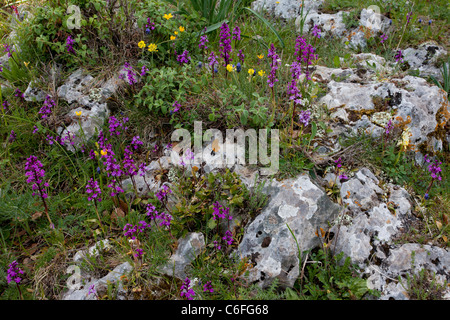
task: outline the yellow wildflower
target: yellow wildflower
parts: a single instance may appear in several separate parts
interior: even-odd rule
[[[178,35],[178,31],[174,31],[174,34],[177,35]]]
[[[76,116],[80,117],[82,113],[82,111],[77,111],[75,112]]]
[[[107,154],[107,149],[102,149],[100,153],[101,153],[102,156],[106,156]]]
[[[185,28],[181,26],[179,28],[180,32],[184,32],[185,30]]]
[[[265,75],[265,71],[261,70],[258,72],[258,74],[259,76],[264,77]]]
[[[256,56],[260,59],[263,59],[264,57],[264,55],[262,54]]]
[[[234,69],[232,65],[230,64],[229,63],[226,67],[227,71],[230,72],[234,71]]]
[[[138,44],[139,48],[144,48],[146,45],[144,41],[140,41]]]
[[[175,40],[176,38],[176,36],[172,36],[174,35],[170,36],[170,40]]]
[[[151,52],[155,52],[159,51],[157,49],[157,45],[153,43],[151,43],[148,47],[148,51]]]
[[[255,72],[254,69],[248,69],[249,76],[250,74],[251,76],[254,75]]]
[[[163,18],[164,18],[168,20],[172,18],[173,17],[171,13],[167,14],[164,14]]]

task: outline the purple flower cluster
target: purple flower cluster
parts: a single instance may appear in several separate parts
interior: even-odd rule
[[[392,119],[390,119],[387,124],[385,128],[385,134],[388,135],[389,135],[389,134],[393,128],[393,124]]]
[[[172,191],[167,185],[163,185],[161,189],[156,193],[156,197],[162,202],[166,199],[168,194],[171,193],[172,193]]]
[[[443,163],[435,159],[433,163],[430,162],[432,161],[427,157],[429,156],[425,155],[424,160],[429,163],[432,163],[429,165],[428,169],[431,174],[432,179],[435,180],[441,181],[442,180],[442,176],[441,178],[440,174],[442,171],[441,167],[439,166]]]
[[[146,73],[150,70],[146,67],[148,66],[143,65],[141,69],[141,71],[140,76],[142,77],[146,75]]]
[[[311,32],[313,36],[318,37],[316,38],[321,38],[321,29],[316,25],[315,24]]]
[[[203,291],[206,292],[208,292],[213,293],[214,291],[212,287],[211,281],[207,281],[203,287]]]
[[[69,35],[66,40],[66,48],[69,53],[75,53],[75,52],[73,48],[74,41],[71,37],[70,35]]]
[[[51,113],[52,111],[51,112],[52,107],[55,107],[56,105],[55,101],[50,97],[52,96],[47,95],[44,102],[43,106],[40,109],[39,114],[42,114],[42,119],[46,119]]]
[[[15,52],[15,51],[10,45],[6,44],[2,45],[4,46],[4,52],[6,52],[9,58],[10,57],[11,57],[13,52]]]
[[[381,38],[380,42],[383,43],[388,39],[388,35],[387,35],[383,33],[382,35],[381,33],[380,40]]]
[[[232,244],[234,240],[232,236],[232,234],[230,230],[227,230],[224,237],[222,239],[229,245],[231,245]]]
[[[299,122],[303,124],[304,128],[305,127],[309,124],[311,118],[311,112],[308,110],[302,110],[299,115]]]
[[[336,166],[339,170],[342,166],[342,160],[340,156],[338,159],[334,161],[336,164]]]
[[[89,194],[88,199],[88,201],[90,201],[94,200],[100,202],[101,202],[100,194],[102,193],[98,182],[93,180],[93,178],[91,178],[86,186],[86,193]]]
[[[232,51],[231,44],[230,34],[230,30],[228,24],[225,22],[221,25],[220,30],[220,38],[219,43],[220,51],[220,55],[224,60],[224,66],[226,67],[232,60],[231,56],[230,55]]]
[[[7,283],[16,282],[14,283],[18,284],[20,283],[22,279],[22,278],[19,276],[24,274],[24,271],[19,268],[18,265],[17,261],[13,261],[9,266],[9,268],[7,271]]]
[[[182,54],[178,55],[177,56],[177,61],[178,61],[180,65],[189,63],[191,59],[190,54],[189,56],[189,51],[185,50],[184,50]]]
[[[11,130],[8,140],[9,143],[11,143],[15,141],[16,139],[16,132],[15,134],[14,130]]]
[[[307,79],[312,80],[309,76],[309,65],[311,65],[313,61],[317,60],[318,56],[315,52],[315,48],[311,45],[306,43],[306,41],[302,36],[298,36],[296,40],[295,49],[295,55],[298,62],[305,65],[306,69],[306,72],[305,72]]]
[[[270,65],[271,65],[271,69],[267,82],[271,88],[273,87],[275,83],[279,81],[276,77],[276,72],[280,65],[279,57],[277,53],[273,43],[271,43],[270,49],[269,49],[267,57],[272,59],[271,60]]]
[[[302,96],[299,89],[298,88],[297,83],[299,79],[301,72],[301,64],[296,61],[294,61],[291,65],[291,70],[290,68],[292,78],[290,83],[289,83],[287,92],[289,96],[289,99],[294,101],[295,104],[301,104],[301,100]]]
[[[151,22],[150,18],[147,18],[147,24],[145,26],[146,30],[145,28],[145,33],[148,34],[155,29],[155,23],[153,22]]]
[[[407,21],[407,24],[409,24],[411,19],[412,13],[412,11],[408,12],[408,13],[406,17]]]
[[[395,54],[394,58],[396,61],[397,62],[401,62],[399,63],[403,62],[403,55],[401,50],[399,50],[396,52],[396,56]]]
[[[222,219],[225,219],[232,220],[233,217],[231,215],[229,211],[230,209],[221,205],[217,202],[216,201],[213,205],[213,219],[216,220],[217,218],[218,217]]]
[[[237,26],[233,29],[232,33],[233,35],[232,39],[237,41],[241,40],[241,31],[239,27]]]
[[[199,48],[203,50],[207,50],[208,48],[206,44],[207,43],[209,42],[208,39],[207,35],[202,35],[201,37],[200,35]]]
[[[244,63],[245,56],[244,53],[241,51],[243,50],[239,50],[238,54],[237,55],[238,59],[239,58],[242,63],[243,65]]]
[[[125,225],[123,229],[124,235],[126,237],[135,240],[138,235],[142,233],[148,228],[150,228],[149,224],[142,220],[135,225],[128,223]]]
[[[15,91],[15,96],[21,98],[19,99],[23,99],[25,98],[23,93],[22,93],[20,89],[17,88]]]
[[[209,67],[210,66],[213,71],[214,69],[214,65],[217,64],[218,64],[217,57],[214,52],[211,52],[208,58],[209,63]]]
[[[190,281],[188,277],[186,277],[186,278],[180,289],[181,291],[180,296],[183,297],[184,297],[189,300],[193,300],[194,295],[195,297],[195,292],[190,286]]]
[[[124,158],[122,162],[123,166],[123,173],[129,175],[129,176],[133,176],[137,174],[138,172],[138,170],[134,162],[134,161],[133,157],[132,159],[133,153],[130,149],[129,146],[126,146],[124,150]]]
[[[181,106],[178,102],[179,101],[175,101],[172,106],[174,109],[170,112],[173,113],[178,112],[180,110]]]
[[[127,117],[122,118],[120,122],[115,116],[111,116],[108,121],[109,125],[109,132],[111,136],[115,135],[117,136],[121,134],[121,132],[116,129],[120,127],[124,131],[125,131],[129,128],[128,127],[124,125],[129,121],[129,118]]]
[[[111,197],[113,197],[120,193],[123,193],[124,191],[119,184],[118,186],[116,180],[111,180],[111,181],[107,186],[111,189],[112,189],[111,193]]]
[[[216,249],[217,250],[221,250],[221,245],[217,242],[219,241],[214,240],[213,242],[215,250]]]
[[[156,220],[160,220],[159,225],[160,226],[164,226],[169,227],[171,223],[172,217],[171,215],[167,214],[164,212],[159,213],[156,209],[156,207],[151,204],[148,204],[146,210],[146,214],[149,218],[150,220],[154,220],[156,224]]]
[[[136,151],[138,149],[140,145],[143,145],[143,143],[144,142],[140,141],[140,137],[138,136],[134,136],[132,139],[131,144]]]
[[[6,100],[5,99],[2,103],[3,108],[4,110],[8,110],[8,108],[10,105],[8,101]]]
[[[32,188],[34,191],[39,190],[40,196],[44,199],[48,197],[48,196],[43,187],[47,187],[50,185],[46,182],[42,182],[45,175],[45,170],[41,168],[43,167],[42,163],[38,160],[36,156],[30,156],[27,160],[25,165],[25,169],[26,173],[25,174],[28,178],[26,182],[29,183],[33,183]],[[33,192],[33,196],[37,193]]]
[[[128,83],[129,85],[133,85],[137,83],[136,75],[131,65],[127,62],[125,62],[124,65],[124,71],[126,71]],[[125,78],[124,72],[123,74],[122,72],[119,76],[120,79],[124,80]]]

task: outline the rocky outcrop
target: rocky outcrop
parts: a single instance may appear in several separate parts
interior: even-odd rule
[[[274,180],[266,186],[265,193],[271,196],[269,203],[247,228],[238,249],[239,256],[250,258],[254,267],[250,269],[249,278],[250,282],[257,282],[261,287],[266,287],[276,278],[280,279],[280,284],[285,287],[292,287],[299,274],[299,256],[306,250],[312,249],[320,243],[316,233],[319,228],[326,228],[328,222],[335,219],[339,212],[339,206],[331,201],[322,189],[312,182],[308,175],[302,175],[294,179],[290,179],[279,182]]]
[[[385,126],[390,118],[389,114],[393,113],[393,123],[406,122],[411,134],[410,142],[417,147],[422,144],[428,147],[430,152],[442,150],[445,137],[439,135],[437,129],[444,127],[449,120],[447,115],[449,106],[447,94],[436,86],[430,85],[422,78],[407,76],[402,79],[394,79],[387,81],[363,84],[342,82],[331,80],[328,84],[328,93],[319,100],[319,104],[325,104],[332,113],[332,117],[338,117],[343,120],[349,120],[347,124],[350,131],[357,134],[361,129],[375,137],[379,137],[383,134]]]

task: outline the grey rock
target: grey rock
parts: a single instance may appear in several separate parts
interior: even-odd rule
[[[343,21],[343,11],[333,14],[320,13],[316,11],[312,11],[306,16],[303,29],[303,33],[308,33],[316,24],[324,32],[328,33],[334,36],[341,37],[347,33],[345,25]],[[302,19],[300,16],[296,19],[295,23],[298,33],[300,29]]]
[[[374,32],[378,32],[380,31],[385,33],[389,30],[390,24],[390,19],[383,15],[377,12],[375,6],[370,6],[370,7],[362,9],[360,15],[360,25],[364,26],[364,27],[368,28]]]
[[[432,135],[436,129],[437,125],[436,116],[438,112],[443,106],[448,105],[448,100],[446,94],[437,87],[427,83],[426,80],[418,77],[407,76],[402,79],[394,79],[390,82],[372,83],[365,84],[338,82],[333,80],[328,83],[328,93],[319,100],[319,104],[325,104],[332,112],[339,108],[344,108],[347,112],[354,111],[371,111],[375,109],[373,98],[388,99],[389,103],[387,112],[394,111],[395,117],[400,116],[405,122],[408,118],[412,121],[408,125],[411,131],[412,135],[410,139],[411,143],[417,146],[423,143],[427,144],[430,151],[440,150],[442,144],[438,141],[432,142]],[[351,129],[356,132],[358,128],[366,129],[375,136],[380,136],[382,127],[376,128],[377,124],[371,124],[373,122],[363,116]],[[394,119],[394,124],[399,121]]]
[[[268,205],[263,210],[246,229],[242,240],[238,248],[239,257],[250,257],[255,265],[250,271],[249,280],[258,282],[261,287],[266,287],[276,278],[280,279],[280,284],[285,287],[292,287],[299,274],[299,252],[302,253],[319,245],[320,241],[315,234],[319,227],[326,228],[328,221],[334,220],[339,211],[339,207],[330,200],[322,189],[315,185],[307,175],[302,175],[294,179],[284,180],[280,182],[273,180],[265,187],[264,192],[271,196]],[[299,243],[299,247],[297,247],[295,240],[289,230],[288,225]]]
[[[97,296],[100,295],[100,296],[104,295],[107,291],[108,284],[117,284],[117,298],[119,299],[124,297],[125,295],[122,284],[121,277],[128,274],[133,270],[133,267],[128,261],[117,266],[110,272],[104,277],[100,279],[93,279],[86,274],[83,278],[85,284],[78,289],[70,289],[62,295],[62,300],[97,300]],[[92,285],[96,293],[88,294]]]
[[[276,17],[279,17],[285,19],[295,19],[301,14],[301,8],[302,0],[256,0],[251,5],[253,10],[258,11],[264,10]],[[303,11],[305,16],[308,11],[313,12],[317,11],[323,0],[304,0],[304,6]]]
[[[83,104],[80,100],[86,96],[88,92],[91,87],[94,78],[90,75],[86,74],[85,70],[80,68],[70,75],[64,84],[57,89],[58,97],[65,100],[70,104],[74,102],[78,102],[84,105],[86,101]]]
[[[412,70],[419,70],[421,76],[426,77],[431,75],[435,76],[438,80],[443,81],[443,78],[441,73],[441,69],[436,66],[436,63],[440,57],[444,57],[447,53],[447,50],[443,47],[434,42],[430,41],[419,45],[417,49],[413,48],[408,48],[403,51],[404,61],[407,62]]]
[[[104,251],[108,251],[111,247],[111,246],[108,239],[104,239],[104,240],[97,241],[96,243],[87,250],[81,250],[76,252],[73,259],[74,262],[82,262],[87,256],[96,257],[102,252]]]
[[[350,223],[345,224],[337,223],[332,227],[330,231],[338,236],[333,239],[335,253],[344,252],[345,257],[350,257],[353,263],[357,263],[361,266],[365,265],[373,250],[377,251],[377,256],[383,256],[383,251],[379,250],[378,246],[390,243],[395,236],[399,233],[404,224],[404,219],[411,214],[411,205],[409,202],[409,195],[403,188],[389,184],[387,192],[391,194],[389,199],[394,207],[395,212],[391,212],[386,203],[381,200],[382,196],[386,192],[378,186],[379,181],[370,170],[363,168],[356,173],[354,177],[343,183],[340,191],[342,200],[348,211],[344,213],[353,217]]]
[[[399,300],[410,300],[407,290],[408,286],[407,277],[411,277],[418,274],[421,270],[425,269],[435,276],[437,283],[442,285],[446,281],[450,280],[449,266],[450,252],[446,249],[434,246],[417,244],[418,243],[407,243],[402,245],[391,247],[389,251],[387,259],[383,259],[380,266],[369,264],[364,273],[368,275],[367,283],[369,288],[379,290],[381,294],[380,300],[386,300],[390,299]],[[450,291],[447,287],[442,298],[448,300]]]
[[[109,115],[109,111],[105,103],[103,104],[93,104],[90,108],[80,107],[71,110],[67,115],[74,120],[71,124],[65,128],[59,127],[57,131],[64,140],[64,143],[67,149],[73,152],[78,148],[83,145],[84,142],[90,139],[97,133],[98,133],[105,120]],[[81,117],[76,116],[76,112],[81,112]]]
[[[171,276],[173,276],[183,280],[186,278],[185,268],[206,248],[204,236],[202,233],[188,233],[185,237],[178,240],[178,246],[176,252],[170,257],[168,262],[159,270],[162,272]]]
[[[48,94],[41,90],[36,88],[34,83],[31,81],[28,86],[25,92],[24,93],[24,98],[26,101],[33,102],[39,102],[44,101],[47,95]]]

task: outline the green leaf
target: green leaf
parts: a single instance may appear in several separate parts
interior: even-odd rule
[[[293,290],[291,288],[287,287],[285,291],[285,294],[286,300],[300,300],[300,298],[297,293]]]
[[[207,224],[208,229],[210,229],[210,230],[215,228],[217,225],[217,221],[211,217]]]
[[[335,68],[339,68],[340,66],[340,58],[339,56],[335,56],[333,60],[333,64]]]
[[[270,22],[269,22],[257,12],[249,8],[245,7],[244,9],[245,9],[252,13],[266,25],[275,35],[278,39],[283,49],[285,46],[284,42],[279,34],[275,29]]]

